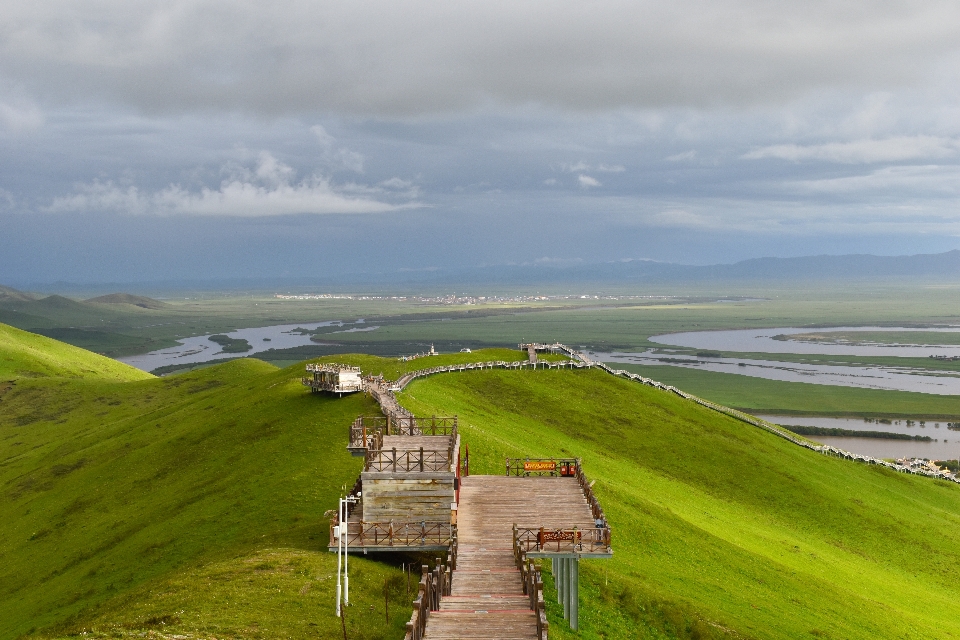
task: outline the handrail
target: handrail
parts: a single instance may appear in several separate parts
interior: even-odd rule
[[[527,558],[527,552],[519,542],[518,527],[514,523],[513,536],[514,541],[513,548],[515,562],[520,572],[523,593],[529,597],[531,610],[535,612],[535,617],[537,625],[537,640],[548,640],[548,632],[549,626],[546,616],[546,609],[543,594],[543,582],[540,570],[536,563]]]
[[[549,553],[611,553],[611,528],[606,525],[598,526],[584,523],[582,524],[573,524],[558,528],[538,526],[523,526],[515,525],[515,543],[526,552]]]
[[[458,416],[428,416],[399,415],[395,416],[358,416],[351,426],[350,440],[352,446],[356,443],[362,443],[364,433],[369,434],[375,431],[381,431],[384,436],[441,436],[457,434]]]
[[[441,564],[441,559],[437,558],[432,572],[427,565],[422,565],[422,573],[418,588],[417,598],[413,602],[413,610],[410,621],[406,625],[405,640],[420,640],[424,638],[427,621],[431,612],[440,610],[441,597],[451,595],[452,587],[452,572],[449,566],[449,559],[447,565]]]
[[[451,468],[453,457],[451,453],[452,444],[447,450],[426,450],[422,447],[417,450],[403,450],[399,451],[395,448],[370,450],[366,452],[364,470],[370,472],[452,472]]]
[[[574,477],[579,466],[579,459],[575,458],[506,458],[506,476],[528,477],[532,475],[541,476],[546,475],[553,476]]]
[[[342,531],[350,548],[399,546],[404,547],[428,546],[432,547],[452,545],[456,538],[456,525],[439,522],[346,522],[346,530]],[[332,518],[330,525],[330,547],[337,543],[334,528],[338,523],[336,518]]]
[[[581,458],[531,458],[506,458],[506,475],[527,477],[531,475],[545,475],[567,477],[575,477],[590,507],[595,523],[604,526],[608,525],[604,512],[593,491],[592,486],[583,472]]]

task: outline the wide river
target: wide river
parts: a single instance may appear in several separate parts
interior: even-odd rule
[[[948,430],[946,421],[928,421],[922,426],[916,418],[909,427],[906,419],[896,420],[888,424],[873,422],[866,422],[862,419],[810,416],[794,416],[756,415],[767,421],[786,426],[793,425],[835,428],[857,431],[876,431],[902,433],[914,436],[926,436],[932,438],[931,442],[908,440],[880,439],[849,436],[803,436],[810,439],[856,453],[882,458],[914,457],[935,460],[956,460],[960,455],[960,431]]]
[[[960,356],[960,345],[874,344],[863,345],[823,344],[793,340],[774,340],[773,336],[825,332],[854,332],[858,331],[889,332],[960,333],[960,327],[932,328],[862,327],[797,328],[793,327],[781,328],[704,331],[676,333],[651,337],[650,341],[659,344],[718,351],[865,356],[927,357],[931,355]]]
[[[295,331],[299,329],[315,329],[327,326],[339,325],[341,321],[325,321],[323,322],[280,325],[241,329],[223,334],[212,334],[181,339],[178,346],[163,349],[140,355],[118,358],[118,360],[145,371],[151,371],[163,366],[175,364],[194,364],[214,360],[247,356],[271,349],[281,349],[318,344],[311,341],[311,335]],[[226,335],[231,338],[247,340],[253,349],[242,353],[223,353],[220,345],[209,340],[210,335]],[[343,331],[358,331],[355,327]]]
[[[781,328],[687,332],[651,337],[651,341],[662,345],[691,348],[705,351],[786,354],[782,361],[724,357],[698,357],[679,354],[644,352],[592,353],[591,357],[613,364],[634,364],[675,366],[782,381],[918,392],[940,395],[960,395],[960,372],[924,370],[909,367],[825,365],[789,362],[789,354],[814,354],[818,355],[924,357],[933,355],[960,356],[960,345],[916,344],[824,344],[787,340],[774,340],[773,336],[824,331],[960,332],[960,328],[834,327],[817,329],[787,327]],[[782,416],[760,416],[777,424],[815,426],[859,430],[885,431],[932,437],[931,442],[853,437],[808,436],[815,440],[854,452],[886,458],[905,457],[920,457],[932,459],[955,459],[960,457],[960,432],[948,430],[945,422],[930,421],[921,428],[917,419],[911,427],[903,420],[889,424],[868,423],[860,419]]]
[[[698,357],[680,354],[658,354],[649,350],[642,352],[593,353],[592,357],[610,363],[624,363],[677,366],[782,381],[918,392],[940,395],[960,395],[960,372],[927,370],[894,366],[855,366],[797,363],[789,361],[789,357],[777,361],[726,357]],[[925,357],[933,355],[960,356],[960,345],[874,344],[825,344],[787,340],[774,340],[774,336],[820,331],[923,332],[960,332],[960,328],[836,327],[818,329],[787,327],[782,328],[686,332],[651,337],[650,341],[669,347],[674,346],[721,352],[863,356]]]

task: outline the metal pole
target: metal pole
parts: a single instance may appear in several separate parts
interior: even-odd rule
[[[342,521],[343,499],[341,498],[338,504],[337,546],[337,559],[338,563],[337,570],[336,601],[336,613],[337,617],[341,617],[341,598],[342,594],[341,585],[341,563],[342,559],[341,552],[343,519]]]
[[[571,566],[570,595],[570,602],[571,606],[570,617],[570,625],[572,630],[578,631],[578,601],[579,591],[578,587],[579,579],[579,558],[575,557],[570,560]]]
[[[342,532],[344,535],[344,562],[343,566],[344,572],[344,596],[343,601],[344,605],[349,605],[349,585],[348,562],[348,546],[349,542],[348,531],[348,510],[347,503],[348,499],[344,499],[344,504],[343,508],[344,516],[343,522],[345,526]]]
[[[560,594],[559,569],[559,562],[556,557],[551,558],[552,565],[551,567],[556,589],[557,589],[557,602],[561,603]]]

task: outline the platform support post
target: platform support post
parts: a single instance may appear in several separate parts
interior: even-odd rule
[[[570,564],[570,614],[569,619],[571,629],[577,632],[578,628],[579,570],[579,558],[575,556],[569,560]]]

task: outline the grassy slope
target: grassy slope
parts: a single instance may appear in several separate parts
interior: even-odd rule
[[[882,416],[926,417],[946,419],[960,416],[960,397],[907,392],[768,380],[754,377],[697,370],[683,367],[618,364],[614,367],[629,370],[722,404],[755,413],[855,416],[873,417]]]
[[[335,556],[325,551],[327,532],[323,512],[334,507],[342,486],[355,480],[361,462],[345,454],[347,426],[357,414],[376,411],[368,397],[356,395],[338,401],[306,393],[298,380],[302,367],[283,371],[255,360],[241,360],[180,376],[120,383],[96,379],[25,378],[5,392],[0,405],[0,547],[4,550],[0,573],[0,638],[12,638],[33,629],[54,635],[88,629],[132,635],[149,628],[250,637],[329,637],[340,630],[331,610]],[[410,607],[399,607],[400,571],[394,566],[358,559],[354,564],[353,598],[359,607],[380,606],[381,616],[349,621],[351,637],[397,637]],[[387,627],[382,618],[383,580],[389,578],[397,611]]]
[[[334,400],[305,394],[297,381],[300,365],[283,371],[248,358],[169,378],[120,383],[97,379],[21,379],[0,401],[0,542],[6,560],[0,568],[0,638],[14,637],[35,627],[57,635],[88,629],[110,635],[135,635],[145,629],[249,637],[333,637],[339,630],[331,613],[333,556],[322,550],[326,533],[323,513],[359,471],[359,461],[345,455],[346,426],[356,414],[376,411],[363,395]],[[584,563],[582,619],[585,637],[710,637],[726,629],[745,637],[804,637],[814,631],[822,637],[957,637],[951,623],[960,616],[960,601],[952,574],[959,555],[960,494],[955,487],[822,458],[670,395],[594,372],[491,372],[440,375],[414,383],[403,400],[422,413],[460,413],[475,472],[501,472],[503,455],[581,454],[615,529],[615,559]],[[359,558],[354,563],[349,637],[397,637],[410,609],[397,606],[388,627],[382,619],[382,581],[389,580],[392,603],[406,599],[396,567]],[[516,359],[516,351],[445,356],[406,363],[364,356],[336,357],[388,375],[451,359]],[[569,636],[551,604],[554,638]]]
[[[9,378],[47,376],[79,378],[78,377],[120,381],[128,381],[148,379],[154,376],[113,360],[58,341],[0,324],[0,376]]]
[[[404,395],[404,404],[422,413],[459,413],[464,441],[470,444],[473,473],[502,473],[504,456],[573,454],[581,456],[614,528],[615,558],[584,563],[581,597],[582,637],[707,637],[719,635],[792,638],[959,637],[954,622],[960,618],[960,590],[954,572],[960,557],[960,490],[955,486],[822,457],[731,419],[707,411],[670,394],[594,372],[535,372],[456,373],[415,382]],[[561,623],[553,623],[551,637],[574,637]]]

